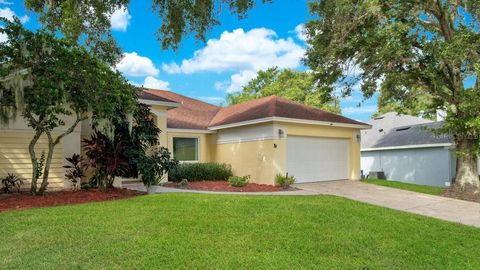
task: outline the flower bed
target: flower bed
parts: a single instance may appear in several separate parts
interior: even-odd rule
[[[195,181],[193,182],[189,182],[186,187],[182,187],[185,189],[199,190],[212,191],[217,191],[240,192],[276,192],[286,190],[281,187],[274,186],[270,185],[264,185],[260,184],[250,183],[243,187],[231,187],[227,181]],[[178,183],[169,182],[164,184],[164,186],[169,187],[178,188]]]
[[[63,191],[49,192],[43,196],[33,196],[27,193],[0,194],[0,212],[5,211],[19,209],[43,207],[62,205],[73,204],[102,201],[114,200],[132,197],[143,194],[142,192],[135,191],[124,189],[110,189],[105,192],[101,192],[95,188],[87,191]]]

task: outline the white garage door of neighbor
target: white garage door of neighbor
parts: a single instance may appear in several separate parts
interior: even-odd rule
[[[297,183],[334,180],[348,179],[349,151],[348,139],[338,139],[328,138],[289,136],[287,139],[287,172],[295,177]]]

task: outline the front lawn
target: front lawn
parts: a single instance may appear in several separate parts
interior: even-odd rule
[[[434,195],[440,195],[445,192],[446,188],[429,186],[423,185],[419,185],[401,182],[388,180],[376,179],[362,179],[362,182],[389,187],[390,187],[407,190],[422,193]]]
[[[116,201],[15,211],[0,213],[2,232],[0,250],[0,269],[218,269],[295,269],[299,268],[328,269],[480,269],[478,250],[480,243],[480,229],[365,204],[333,196],[256,196],[189,194],[157,194]]]

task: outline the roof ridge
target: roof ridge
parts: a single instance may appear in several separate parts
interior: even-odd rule
[[[224,108],[207,102],[202,101],[202,100],[190,97],[173,91],[168,90],[149,88],[144,88],[146,87],[142,88],[147,91],[160,91],[173,94],[178,96],[182,98],[185,98],[190,100],[194,100],[197,102],[198,102],[212,106],[218,108]],[[155,95],[154,93],[148,92],[147,93],[154,95]],[[165,98],[168,99],[170,98]],[[179,103],[178,101],[177,103]]]

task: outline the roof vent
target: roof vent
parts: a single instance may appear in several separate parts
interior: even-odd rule
[[[384,116],[381,116],[373,118],[375,120],[379,120],[384,119]]]
[[[396,131],[404,131],[409,129],[412,127],[404,127],[396,129]]]

